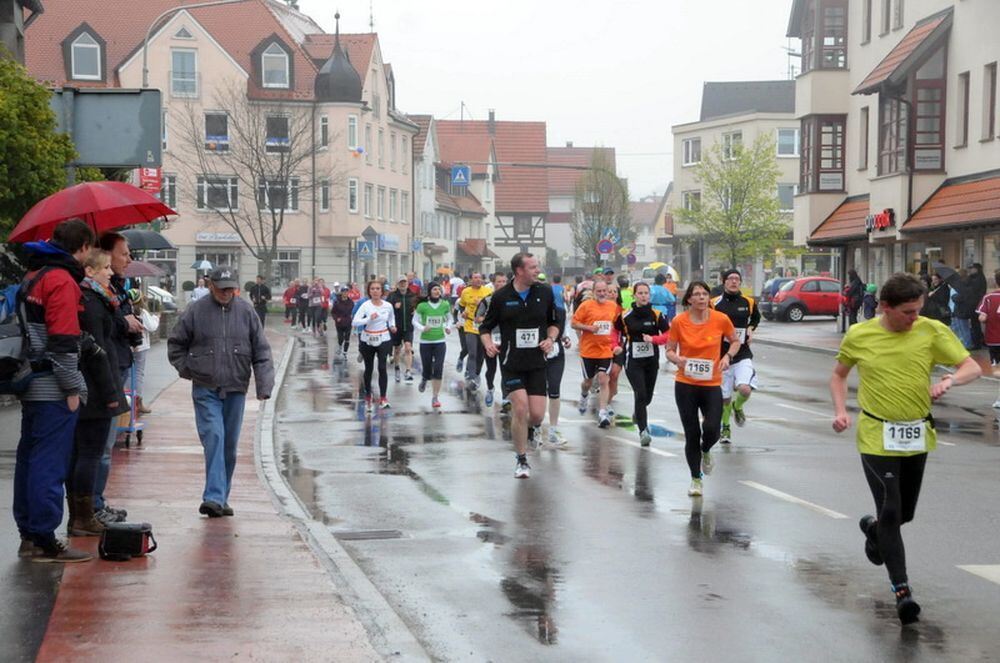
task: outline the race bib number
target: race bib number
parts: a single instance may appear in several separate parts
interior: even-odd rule
[[[311,305],[314,306],[318,306],[322,305],[323,298],[321,297],[312,297],[310,301]]]
[[[742,345],[746,342],[747,330],[746,328],[736,328],[735,330],[737,338]]]
[[[708,381],[712,379],[714,375],[715,362],[710,360],[702,359],[692,359],[690,358],[686,360],[684,372],[687,377],[693,380],[702,381]]]
[[[501,331],[498,329],[492,331],[491,335],[494,345],[500,345],[502,341]]]
[[[653,348],[653,344],[648,342],[637,342],[632,344],[632,357],[635,359],[640,359],[653,357],[654,353]]]
[[[536,327],[532,329],[516,329],[516,348],[520,349],[535,348],[539,345],[539,331]]]
[[[883,446],[886,451],[907,452],[919,452],[926,451],[926,426],[923,420],[905,422],[883,422]]]
[[[376,333],[362,332],[361,337],[361,342],[373,346],[380,346],[386,339],[386,334],[383,332]]]
[[[441,328],[444,324],[444,317],[440,316],[432,316],[426,318],[426,327],[437,328]]]
[[[598,335],[610,335],[611,331],[612,323],[609,321],[596,321],[594,325],[596,329],[595,334]]]

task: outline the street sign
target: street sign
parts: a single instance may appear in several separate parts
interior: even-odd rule
[[[411,251],[418,252],[422,250],[422,241],[419,239],[413,239],[411,246]]]
[[[604,237],[609,240],[614,244],[620,244],[620,236],[614,229],[610,229],[605,232]]]
[[[631,252],[631,250],[627,247],[622,247],[618,249],[618,253],[623,257],[627,257]]]
[[[627,257],[627,263],[630,265],[634,265],[637,261],[637,256],[633,253],[629,253]]]
[[[451,186],[468,186],[471,181],[471,168],[468,166],[453,166],[451,170]]]
[[[597,243],[596,248],[599,254],[604,255],[608,255],[612,253],[614,249],[614,245],[612,241],[608,239],[602,239]]]
[[[70,134],[78,155],[72,165],[83,165],[101,167],[132,167],[155,168],[161,166],[162,128],[162,106],[161,91],[153,89],[89,88],[76,89],[67,87],[54,91],[49,103],[57,118],[57,131]]]
[[[161,176],[161,169],[157,168],[138,168],[138,174],[139,188],[144,190],[153,195],[160,192],[162,183]]]
[[[357,241],[357,252],[359,260],[366,261],[372,260],[374,255],[374,242],[365,240],[367,241]]]
[[[610,260],[610,253],[603,253],[599,256],[601,261],[606,262]]]

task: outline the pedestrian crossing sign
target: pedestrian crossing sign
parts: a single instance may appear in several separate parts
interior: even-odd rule
[[[362,260],[371,260],[373,257],[374,250],[372,241],[357,241],[357,250],[358,258]]]
[[[471,168],[468,166],[453,166],[451,170],[451,186],[469,186],[471,179]]]

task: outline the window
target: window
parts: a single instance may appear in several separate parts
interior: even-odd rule
[[[373,188],[373,184],[365,184],[364,191],[364,216],[367,218],[372,218],[372,208]]]
[[[381,97],[376,91],[373,95],[372,109],[375,118],[381,118]]]
[[[271,43],[261,56],[261,65],[263,88],[289,88],[289,55],[276,43]]]
[[[162,108],[161,111],[161,149],[165,152],[168,148],[168,112],[166,108]]]
[[[996,134],[997,86],[997,63],[994,62],[984,67],[983,98],[983,115],[982,140],[990,140],[994,138]]]
[[[821,280],[817,282],[819,285],[818,287],[820,292],[838,293],[842,292],[839,283],[831,281]]]
[[[299,211],[299,178],[292,178],[288,181],[272,180],[260,180],[258,184],[258,204],[261,208],[274,212],[284,211],[289,212]]]
[[[357,178],[348,178],[348,211],[351,213],[357,213],[359,210],[359,182]]]
[[[487,177],[484,182],[484,201],[488,203],[493,201],[493,183],[490,177]]]
[[[904,104],[898,99],[882,95],[880,99],[879,161],[878,174],[883,175],[903,172],[906,168],[907,138],[907,114]]]
[[[384,220],[385,216],[386,188],[382,186],[378,187],[377,210],[377,218],[380,220]]]
[[[330,180],[324,180],[320,182],[319,197],[319,212],[328,212],[330,208]]]
[[[859,170],[867,170],[868,166],[869,136],[869,109],[867,106],[860,109],[859,126],[859,135],[860,139],[859,146]]]
[[[687,191],[682,193],[682,202],[684,210],[694,211],[700,209],[701,203],[701,191]]]
[[[398,210],[397,203],[398,205],[398,193],[396,189],[390,189],[389,194],[389,220],[394,222],[397,218]]]
[[[278,250],[276,259],[272,260],[272,286],[284,285],[299,277],[300,251],[294,250]]]
[[[266,130],[265,151],[269,153],[275,153],[288,152],[290,143],[289,136],[289,118],[286,116],[268,116],[266,119]]]
[[[177,209],[177,203],[176,174],[162,174],[161,189],[157,196],[165,205],[175,210]]]
[[[823,36],[820,67],[826,69],[844,69],[847,65],[847,2],[823,2],[822,29]]]
[[[211,210],[223,211],[238,210],[238,181],[236,177],[199,176],[197,180],[197,209],[202,211]]]
[[[348,147],[354,149],[358,147],[358,115],[349,115],[348,120],[347,131]]]
[[[958,107],[956,115],[956,142],[955,147],[965,147],[968,143],[969,115],[970,77],[969,71],[958,74]]]
[[[843,191],[845,184],[844,176],[846,120],[844,116],[812,116],[802,119],[801,142],[800,176],[799,191],[805,192],[828,191]]]
[[[383,129],[379,129],[378,134],[378,166],[383,169],[384,166],[385,137]]]
[[[793,211],[794,205],[794,196],[796,195],[798,188],[798,184],[778,184],[778,197],[780,204],[780,211],[785,212],[789,212]]]
[[[197,62],[197,52],[189,49],[171,49],[171,91],[174,96],[185,97],[196,97],[198,93]]]
[[[801,292],[819,292],[819,280],[809,280],[802,285],[800,289]]]
[[[914,87],[916,95],[915,106],[914,121],[911,128],[913,135],[909,141],[912,145],[912,166],[914,170],[940,170],[944,168],[945,127],[945,84],[945,52],[942,46],[916,72],[914,79]]]
[[[904,22],[904,0],[895,0],[892,22],[893,30],[902,29]]]
[[[409,193],[404,191],[405,192],[401,192],[400,219],[403,222],[409,222],[409,217],[410,205],[409,200],[410,198]]]
[[[88,33],[84,32],[73,41],[71,47],[71,71],[73,79],[82,80],[101,80],[101,57],[100,44]]]
[[[208,112],[205,115],[205,137],[204,146],[206,150],[217,152],[229,151],[228,117],[226,113]]]
[[[863,0],[862,13],[862,33],[861,44],[865,44],[869,43],[871,39],[872,17],[872,4],[873,0]]]
[[[514,219],[514,234],[517,236],[532,236],[532,220],[530,216],[516,216]]]
[[[327,147],[329,144],[329,117],[323,114],[320,118],[320,130],[319,143],[321,147]]]
[[[683,140],[683,165],[686,166],[693,165],[701,162],[701,138],[692,138]]]
[[[892,10],[891,6],[892,0],[881,0],[880,32],[880,36],[887,34],[890,30],[890,26]]]
[[[736,131],[723,134],[723,157],[726,159],[734,159],[742,147],[742,131]]]
[[[780,157],[799,157],[799,129],[795,128],[784,128],[777,130],[777,155]]]
[[[364,147],[365,153],[365,160],[367,164],[371,164],[372,142],[372,124],[366,124],[365,131],[365,143]]]
[[[401,172],[405,174],[408,172],[409,159],[408,138],[404,136],[401,139]]]
[[[397,136],[395,132],[390,132],[390,169],[394,171],[396,170],[397,154]]]

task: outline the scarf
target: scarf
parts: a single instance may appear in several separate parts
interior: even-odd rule
[[[90,277],[84,277],[82,284],[94,292],[113,310],[117,309],[120,304],[118,296],[109,288],[101,284]]]

